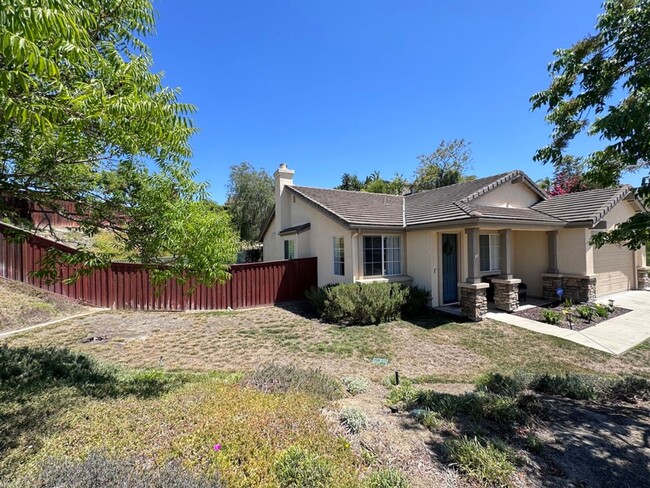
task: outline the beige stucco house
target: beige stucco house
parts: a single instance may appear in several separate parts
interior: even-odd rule
[[[519,292],[525,283],[529,297],[557,298],[556,289],[562,287],[565,297],[578,301],[586,301],[617,292],[649,286],[644,249],[633,251],[615,245],[596,249],[588,243],[593,233],[612,228],[642,209],[630,186],[550,197],[520,170],[437,189],[400,196],[294,186],[294,171],[282,164],[275,173],[276,207],[262,233],[265,261],[317,256],[319,285],[348,282],[395,281],[411,283],[431,290],[432,307],[459,303],[463,313],[473,319],[480,319],[486,310],[486,294],[490,280],[496,306],[509,312],[517,307]]]

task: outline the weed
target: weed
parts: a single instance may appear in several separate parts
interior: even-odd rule
[[[530,433],[526,439],[526,446],[529,451],[534,453],[539,454],[543,451],[544,445],[542,441],[539,437],[532,433]]]
[[[447,424],[447,423],[438,412],[431,411],[427,410],[422,413],[418,416],[418,422],[423,426],[429,430],[435,431],[440,429]]]
[[[331,486],[332,468],[328,462],[324,459],[299,447],[292,446],[281,454],[275,462],[273,467],[274,473],[280,487],[285,488],[301,488],[305,487],[324,488]]]
[[[555,325],[559,323],[562,317],[562,314],[552,309],[551,309],[546,308],[541,310],[542,315],[545,321],[550,324]]]
[[[264,392],[304,392],[328,400],[336,399],[342,397],[342,389],[340,384],[333,378],[319,370],[305,369],[292,365],[279,365],[272,363],[260,367],[245,379],[245,384]]]
[[[543,374],[535,378],[531,383],[530,388],[536,391],[568,398],[582,400],[593,400],[597,398],[599,394],[599,390],[603,385],[603,381],[594,377],[583,376],[572,374],[568,374],[561,376]]]
[[[488,440],[480,441],[475,437],[471,439],[465,436],[460,439],[453,439],[445,442],[445,450],[447,455],[457,469],[467,476],[480,482],[500,486],[506,486],[510,484],[512,475],[515,471],[515,467],[512,461],[513,455],[507,448]]]
[[[342,382],[349,394],[355,395],[363,393],[367,391],[370,385],[370,381],[366,378],[362,377],[344,377]]]
[[[365,477],[362,484],[362,488],[409,488],[409,483],[403,474],[394,468],[384,468],[379,470],[372,472]]]
[[[339,417],[342,425],[351,433],[356,434],[368,427],[369,423],[367,415],[362,410],[357,407],[351,406],[346,407],[340,412]]]

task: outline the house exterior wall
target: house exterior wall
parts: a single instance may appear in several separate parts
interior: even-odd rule
[[[284,241],[292,239],[296,242],[296,258],[313,257],[318,257],[318,285],[323,286],[330,283],[353,282],[352,243],[352,234],[350,230],[331,219],[323,213],[289,192],[285,191],[282,196],[282,204],[285,220],[282,226],[286,228],[306,223],[311,223],[311,228],[298,234],[292,234],[284,236],[278,236],[274,226],[275,222],[271,222],[263,241],[264,245],[263,260],[267,261],[284,259]],[[344,276],[334,275],[333,250],[333,240],[335,236],[344,238]]]
[[[427,230],[421,230],[417,231],[411,231],[406,233],[406,247],[408,258],[406,265],[406,274],[413,278],[413,283],[430,291],[432,298],[433,306],[438,306],[438,272],[438,233]]]
[[[548,240],[545,232],[535,231],[513,231],[513,273],[515,277],[522,280],[528,287],[528,296],[543,297],[542,282],[542,273],[546,273],[548,269]]]
[[[573,274],[580,275],[593,274],[593,251],[592,246],[587,245],[590,235],[590,231],[583,228],[571,228],[558,230],[557,243],[558,254],[557,259],[559,272],[563,274]]]
[[[541,200],[539,196],[525,184],[521,181],[513,184],[508,183],[494,189],[472,201],[473,204],[488,206],[520,208],[528,208]]]

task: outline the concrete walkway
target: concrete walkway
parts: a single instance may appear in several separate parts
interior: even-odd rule
[[[609,299],[613,299],[615,306],[626,308],[632,311],[581,331],[575,331],[519,317],[503,312],[489,312],[485,317],[536,332],[561,338],[595,349],[613,354],[621,354],[644,341],[650,338],[650,291],[630,291],[601,298],[596,301],[607,305]]]

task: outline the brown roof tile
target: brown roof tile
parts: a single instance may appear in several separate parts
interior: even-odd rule
[[[630,193],[631,187],[626,185],[618,188],[598,189],[563,195],[554,196],[533,206],[532,209],[542,212],[568,223],[583,222],[591,222],[596,223],[620,201]]]

